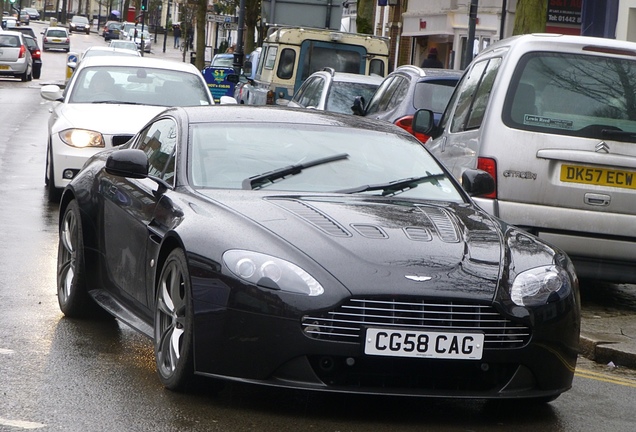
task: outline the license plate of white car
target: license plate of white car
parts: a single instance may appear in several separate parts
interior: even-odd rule
[[[466,333],[423,331],[400,330],[377,328],[367,328],[364,347],[364,353],[368,355],[381,356],[410,357],[416,357],[442,359],[456,359],[477,360],[482,359],[484,339],[484,333]]]

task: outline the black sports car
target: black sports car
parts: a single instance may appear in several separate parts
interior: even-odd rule
[[[571,387],[577,357],[580,320],[578,281],[567,255],[518,228],[502,222],[476,207],[468,194],[490,193],[494,180],[482,171],[466,170],[462,188],[413,136],[393,125],[354,116],[284,108],[228,105],[169,109],[154,118],[128,144],[95,155],[67,187],[61,198],[58,267],[58,299],[65,316],[89,317],[102,308],[154,340],[158,376],[167,389],[184,390],[197,375],[304,389],[358,393],[483,398],[530,398],[549,401]]]

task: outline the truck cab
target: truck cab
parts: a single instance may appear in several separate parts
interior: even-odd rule
[[[246,63],[246,68],[255,67],[252,104],[258,105],[273,104],[285,105],[308,76],[327,67],[333,68],[336,72],[354,73],[384,77],[388,71],[389,38],[363,34],[349,33],[325,29],[302,27],[272,27],[269,31],[263,45],[258,65]]]

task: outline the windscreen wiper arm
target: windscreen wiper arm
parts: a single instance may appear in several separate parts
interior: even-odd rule
[[[344,159],[348,159],[349,155],[344,153],[313,160],[305,163],[295,164],[244,179],[242,182],[242,189],[246,190],[259,189],[273,183],[278,180],[281,180],[287,177],[299,174],[305,169],[316,166]]]
[[[602,135],[606,136],[627,137],[636,137],[636,132],[619,130],[620,129],[602,129],[601,131]]]
[[[395,195],[402,192],[415,188],[420,184],[426,182],[437,185],[439,184],[438,180],[446,178],[446,174],[442,173],[432,174],[427,172],[427,176],[412,177],[384,183],[369,185],[363,185],[358,187],[340,190],[335,192],[349,194],[381,190],[383,196]]]

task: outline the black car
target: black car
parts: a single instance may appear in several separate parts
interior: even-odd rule
[[[90,34],[91,25],[87,17],[82,16],[78,15],[74,15],[71,20],[68,27],[69,33],[76,32],[82,32],[86,34]]]
[[[33,29],[34,28],[23,26],[17,26],[19,27],[12,28],[11,31],[18,31],[26,35],[28,35],[34,38],[36,38],[36,35]]]
[[[153,339],[159,380],[169,389],[182,390],[197,376],[221,379],[313,390],[372,394],[552,400],[571,387],[577,358],[580,323],[578,280],[567,255],[524,231],[500,221],[478,208],[467,193],[482,194],[493,189],[492,177],[480,170],[466,170],[462,188],[413,136],[393,125],[344,114],[289,108],[219,105],[168,109],[154,118],[127,144],[94,155],[65,189],[61,199],[57,273],[59,306],[67,317],[91,317],[103,309]]]
[[[387,76],[365,106],[364,101],[357,99],[352,109],[355,114],[366,116],[376,119],[388,121],[397,125],[411,133],[423,142],[427,141],[429,137],[423,134],[414,132],[412,126],[413,116],[418,109],[427,109],[433,111],[437,122],[440,118],[461,76],[463,71],[443,69],[423,69],[416,66],[406,65],[399,67]]]
[[[33,78],[36,79],[40,78],[42,66],[41,51],[37,42],[37,39],[27,34],[24,34],[24,38],[28,49],[30,51],[33,62]]]
[[[23,10],[27,13],[31,21],[32,20],[40,20],[40,13],[34,8],[24,8]]]
[[[113,39],[120,39],[120,33],[122,26],[121,22],[114,21],[110,21],[105,24],[102,31],[102,34],[105,40],[105,41],[109,41]]]

